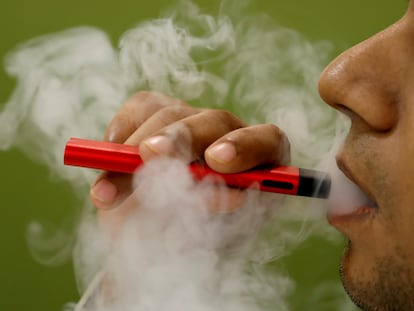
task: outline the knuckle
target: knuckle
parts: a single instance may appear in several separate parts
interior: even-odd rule
[[[213,120],[218,122],[218,124],[223,124],[227,125],[231,128],[239,128],[243,126],[243,122],[237,117],[233,114],[228,111],[220,109],[208,109],[210,110],[205,110],[203,113],[207,120]]]
[[[158,112],[161,114],[168,115],[180,117],[180,116],[184,116],[188,115],[190,109],[187,107],[183,106],[179,106],[173,105],[175,106],[167,106],[163,108]]]
[[[145,109],[151,107],[155,108],[159,108],[164,106],[163,102],[157,99],[160,95],[156,93],[149,91],[140,91],[135,94],[128,100],[126,104],[127,110],[130,109],[135,109],[138,107],[142,108],[140,109]]]
[[[198,112],[194,109],[186,106],[174,105],[172,106],[168,106],[164,107],[157,112],[156,116],[161,122],[166,124],[183,119],[193,114],[195,114]]]
[[[113,117],[107,128],[107,131],[105,132],[109,133],[114,130],[119,130],[119,128],[124,128],[129,126],[132,122],[129,114],[122,111],[120,111]]]
[[[265,124],[263,126],[267,134],[268,133],[269,133],[269,137],[271,140],[271,144],[277,144],[277,148],[273,149],[279,151],[274,154],[274,158],[273,160],[281,163],[285,163],[286,164],[290,162],[290,143],[287,136],[280,128],[273,124]]]
[[[270,136],[273,137],[278,140],[282,139],[285,135],[284,133],[280,128],[273,124],[265,124],[262,126],[265,133],[269,133]]]
[[[142,102],[147,100],[153,93],[150,91],[140,91],[131,96],[130,101],[133,102]]]

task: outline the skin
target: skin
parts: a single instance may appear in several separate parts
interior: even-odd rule
[[[338,167],[352,180],[375,202],[374,207],[356,206],[353,213],[338,215],[333,208],[328,215],[329,222],[350,240],[341,264],[341,274],[344,286],[352,300],[364,310],[414,310],[414,229],[411,222],[414,217],[414,168],[412,161],[414,157],[414,76],[414,0],[412,0],[403,18],[383,31],[343,53],[328,66],[322,74],[319,86],[320,95],[326,103],[346,114],[353,122],[345,143],[337,156]],[[105,140],[137,145],[145,162],[161,155],[180,157],[188,161],[202,159],[214,170],[227,173],[242,171],[264,163],[285,164],[289,162],[289,143],[282,131],[273,125],[246,126],[242,121],[225,111],[193,108],[180,101],[157,93],[140,92],[127,101],[116,115],[105,133]],[[100,220],[104,227],[112,228],[120,226],[134,204],[130,176],[103,172],[91,188],[91,199],[97,208]],[[235,198],[240,198],[241,193],[235,193]]]
[[[162,156],[177,157],[189,163],[195,160],[205,161],[208,166],[219,172],[225,173],[240,172],[257,166],[261,164],[288,164],[290,160],[290,146],[285,134],[274,125],[266,124],[251,126],[247,126],[238,118],[226,111],[194,108],[179,100],[154,92],[139,92],[129,99],[121,108],[109,125],[104,136],[104,140],[132,145],[136,145],[144,162],[149,161],[155,157]],[[103,172],[97,179],[91,187],[90,196],[92,202],[98,209],[98,218],[103,228],[114,236],[132,210],[139,204],[133,195],[132,176],[123,174],[108,172]],[[231,203],[225,206],[212,202],[210,209],[215,212],[231,212],[239,207],[243,199],[243,192],[236,190],[227,190]]]
[[[338,165],[376,204],[375,208],[361,208],[358,215],[339,217],[333,213],[329,216],[330,223],[349,238],[349,244],[342,262],[341,272],[344,286],[353,301],[364,310],[414,310],[414,245],[412,220],[414,216],[414,167],[412,161],[414,154],[413,138],[414,134],[414,101],[413,97],[414,63],[414,1],[411,1],[406,14],[397,22],[386,29],[342,54],[328,66],[321,76],[319,87],[322,98],[330,105],[348,115],[353,123],[342,149],[337,156]]]

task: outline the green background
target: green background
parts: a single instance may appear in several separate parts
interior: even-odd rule
[[[71,221],[75,214],[74,210],[79,202],[68,185],[52,180],[49,172],[43,167],[35,163],[15,150],[0,153],[0,205],[2,213],[0,219],[0,310],[60,310],[65,302],[78,300],[71,262],[57,267],[45,267],[33,260],[28,250],[25,235],[27,225],[33,220],[39,220],[59,226]],[[113,39],[115,44],[122,33],[140,20],[157,18],[161,13],[172,6],[173,1],[163,0],[140,1],[126,0],[109,1],[97,0],[0,0],[0,59],[18,43],[39,35],[81,25],[92,25],[104,29]],[[403,13],[407,5],[406,0],[348,0],[344,1],[326,0],[255,0],[252,5],[258,10],[266,12],[281,24],[298,30],[311,40],[329,40],[333,42],[337,53],[377,32],[398,19]],[[312,286],[324,279],[337,280],[337,268],[342,247],[333,247],[325,242],[315,239],[301,246],[288,263],[291,272],[300,282],[294,304],[298,310],[312,310],[311,306],[303,307],[300,302]],[[0,104],[6,102],[12,90],[14,81],[8,78],[1,66],[0,71]],[[219,1],[194,1],[209,11],[216,10]]]

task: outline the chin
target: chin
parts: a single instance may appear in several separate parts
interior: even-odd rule
[[[362,297],[362,289],[364,288],[363,283],[365,283],[360,280],[356,280],[354,276],[357,274],[350,272],[353,267],[352,256],[352,248],[351,243],[348,239],[348,243],[345,250],[340,266],[340,275],[343,286],[347,294],[354,304],[363,310],[371,310],[365,301],[369,297]]]
[[[407,265],[396,263],[395,258],[388,257],[384,258],[373,258],[366,254],[357,254],[352,246],[352,242],[348,241],[340,268],[340,274],[343,285],[346,292],[354,304],[364,311],[410,311],[414,310],[414,274]]]

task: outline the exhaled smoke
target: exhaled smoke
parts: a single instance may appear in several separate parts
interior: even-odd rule
[[[248,194],[222,187],[213,187],[208,181],[195,184],[185,164],[171,159],[160,159],[149,164],[136,174],[136,189],[134,195],[117,208],[129,210],[123,226],[112,235],[111,248],[107,261],[104,265],[102,281],[88,304],[90,310],[178,310],[261,310],[268,309],[262,304],[272,302],[272,306],[280,310],[286,309],[284,299],[293,284],[285,277],[281,276],[271,278],[262,271],[253,269],[260,265],[260,249],[255,242],[260,226],[269,215],[269,209],[264,205],[258,192],[252,191]],[[211,213],[211,209],[226,211],[228,206],[238,194],[246,197],[243,206],[236,212],[229,213],[221,212]],[[248,266],[246,259],[250,260]]]
[[[102,31],[92,28],[78,28],[34,39],[18,47],[6,60],[6,71],[17,80],[17,86],[0,116],[0,149],[19,148],[63,178],[71,182],[77,191],[86,189],[96,173],[89,170],[64,167],[62,163],[64,145],[69,136],[101,139],[105,127],[127,96],[138,90],[150,89],[183,99],[197,105],[230,109],[249,123],[268,122],[275,123],[287,133],[292,143],[293,165],[316,168],[328,156],[338,132],[342,132],[342,124],[333,111],[321,103],[317,93],[318,76],[326,62],[328,44],[308,42],[296,32],[279,26],[264,15],[246,15],[235,0],[223,3],[218,16],[204,14],[193,4],[185,2],[170,16],[142,23],[121,37],[119,50],[115,49]],[[213,188],[206,183],[196,184],[190,179],[183,164],[170,159],[157,161],[145,168],[136,176],[137,190],[125,203],[131,211],[121,224],[114,221],[106,226],[113,235],[109,237],[97,227],[95,217],[87,214],[81,222],[75,256],[80,286],[84,289],[100,268],[102,277],[91,291],[93,310],[195,310],[287,310],[286,297],[293,287],[293,282],[280,272],[267,273],[264,264],[267,260],[282,257],[307,236],[310,231],[292,232],[292,222],[311,216],[302,209],[298,213],[294,206],[304,204],[303,200],[288,199],[282,203],[278,195],[266,196],[253,191],[247,193],[240,210],[234,213],[210,213],[211,204],[226,211],[235,199],[228,190]],[[33,225],[31,233],[42,232],[38,225]],[[40,246],[42,241],[31,239],[32,246]],[[314,309],[322,310],[315,301]]]
[[[102,131],[126,96],[126,89],[122,72],[117,62],[117,55],[106,35],[97,29],[87,28],[79,28],[34,39],[20,46],[6,58],[5,64],[8,74],[17,79],[17,85],[0,116],[0,149],[6,149],[14,146],[21,149],[31,157],[47,165],[61,176],[77,185],[83,185],[92,178],[90,172],[65,168],[62,164],[63,151],[66,139],[71,136],[82,136],[94,138],[102,138]]]

